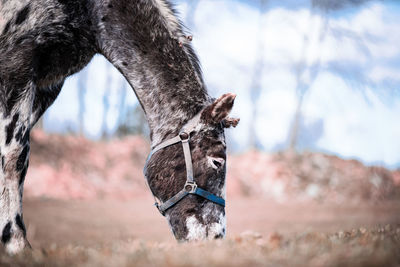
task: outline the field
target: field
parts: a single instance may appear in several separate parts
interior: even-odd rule
[[[227,188],[227,239],[187,244],[178,244],[171,234],[166,221],[153,206],[153,201],[143,179],[142,170],[149,146],[143,138],[135,136],[104,142],[96,142],[70,135],[52,135],[36,130],[32,136],[32,153],[24,191],[24,216],[28,238],[34,250],[12,257],[0,251],[0,266],[216,266],[400,266],[400,170],[388,170],[381,167],[366,166],[355,160],[345,160],[332,155],[307,152],[300,155],[293,155],[281,153],[273,154],[252,151],[239,155],[230,155],[228,159]]]
[[[189,244],[178,244],[172,237],[165,220],[152,205],[151,198],[143,197],[130,201],[113,200],[56,200],[37,198],[29,198],[25,200],[25,219],[28,231],[28,237],[33,247],[32,251],[12,257],[0,252],[0,266],[201,266],[400,266],[400,206],[398,201],[351,205],[343,204],[288,203],[282,204],[264,200],[239,197],[228,200],[228,234],[225,240],[212,241]]]

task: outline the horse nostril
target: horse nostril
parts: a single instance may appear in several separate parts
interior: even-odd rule
[[[223,238],[223,235],[222,234],[218,234],[214,236],[214,239],[219,239]]]
[[[224,166],[225,160],[223,158],[217,157],[208,156],[208,162],[210,166],[214,169],[220,169]]]

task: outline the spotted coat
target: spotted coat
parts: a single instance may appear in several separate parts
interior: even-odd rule
[[[223,195],[225,186],[225,151],[224,126],[236,125],[227,116],[233,104],[234,95],[228,94],[217,100],[214,104],[205,87],[198,60],[178,18],[171,4],[166,0],[0,0],[0,156],[1,160],[0,177],[0,225],[1,241],[9,253],[16,253],[29,246],[22,214],[22,195],[25,176],[27,172],[30,152],[29,141],[30,130],[39,118],[58,96],[66,77],[79,71],[98,53],[103,55],[121,72],[131,85],[143,108],[151,131],[152,146],[176,135],[181,127],[191,118],[204,109],[201,126],[191,142],[196,179],[205,188],[218,195]],[[225,231],[225,213],[224,209],[193,196],[168,211],[167,218],[173,232],[178,240],[189,240],[223,236]],[[174,194],[184,181],[184,160],[178,148],[171,147],[154,157],[147,176],[152,192],[161,200]]]

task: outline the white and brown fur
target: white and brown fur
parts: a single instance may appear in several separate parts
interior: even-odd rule
[[[59,93],[66,77],[81,70],[97,52],[102,54],[122,73],[132,86],[145,112],[150,128],[152,145],[156,145],[168,138],[174,137],[185,123],[203,109],[201,128],[193,135],[191,146],[196,181],[200,186],[217,195],[224,196],[226,147],[223,128],[237,125],[237,120],[227,118],[235,97],[228,93],[213,103],[206,90],[197,58],[172,7],[168,0],[0,0],[0,191],[0,227],[1,241],[9,253],[16,253],[29,246],[22,214],[22,200],[23,186],[29,160],[29,140],[30,130],[46,109],[52,104]],[[222,237],[225,233],[225,212],[223,208],[196,196],[190,196],[166,212],[166,216],[176,239],[181,240],[194,240],[212,237]],[[185,171],[183,155],[179,147],[172,146],[164,150],[152,159],[147,170],[148,182],[153,193],[161,200],[166,200],[181,189],[185,181]]]

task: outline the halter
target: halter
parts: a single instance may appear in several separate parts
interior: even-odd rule
[[[165,212],[179,202],[185,197],[190,194],[200,196],[208,200],[224,207],[225,207],[225,200],[197,186],[193,176],[193,167],[191,153],[189,144],[190,138],[190,134],[195,131],[196,126],[199,124],[201,112],[193,118],[183,127],[178,135],[161,143],[152,149],[148,157],[145,165],[144,172],[146,172],[148,162],[153,155],[160,150],[170,146],[178,143],[182,143],[185,161],[186,169],[186,182],[182,190],[166,201],[164,202],[158,201],[155,197],[155,205],[162,215],[165,216]]]

